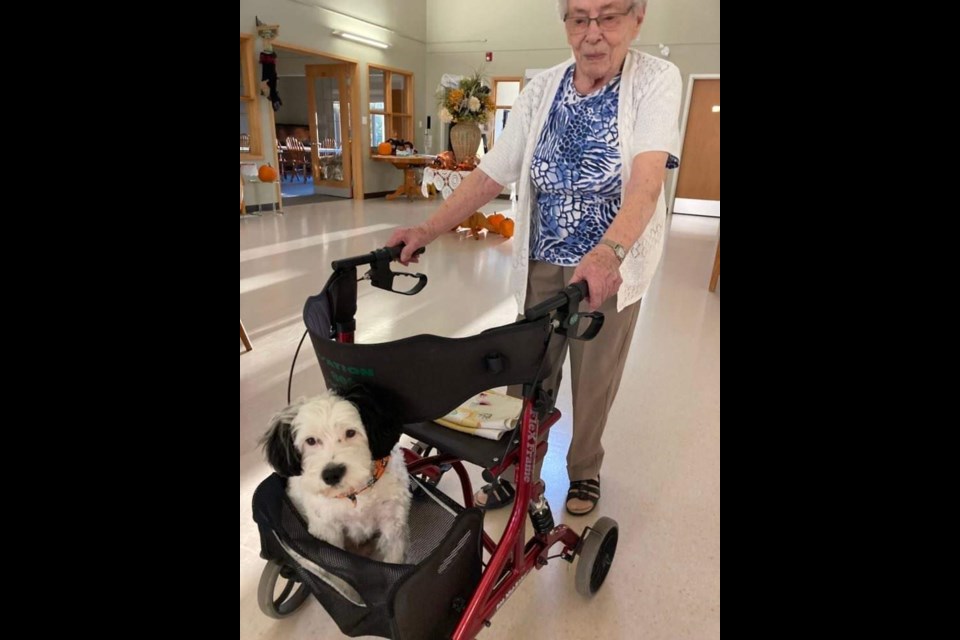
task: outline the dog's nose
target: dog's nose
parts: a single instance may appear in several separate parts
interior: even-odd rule
[[[341,464],[337,465],[329,464],[322,470],[321,477],[325,483],[331,486],[338,484],[345,474],[346,466]]]

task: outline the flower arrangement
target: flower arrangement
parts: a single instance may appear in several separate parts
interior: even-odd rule
[[[485,85],[485,80],[478,70],[473,75],[460,79],[456,86],[450,87],[442,87],[437,95],[439,106],[439,119],[444,123],[475,122],[479,124],[484,124],[491,118],[496,106],[490,97],[490,87]]]

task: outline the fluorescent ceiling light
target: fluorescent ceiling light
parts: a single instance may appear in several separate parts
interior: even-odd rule
[[[382,49],[386,49],[390,47],[390,45],[386,43],[377,40],[347,32],[337,30],[333,30],[332,34],[346,39]]]

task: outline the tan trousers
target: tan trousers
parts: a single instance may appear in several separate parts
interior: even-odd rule
[[[544,380],[544,388],[556,395],[562,378],[562,365],[569,351],[571,359],[573,406],[573,424],[571,444],[567,456],[567,468],[570,481],[597,478],[603,461],[604,451],[601,440],[610,410],[618,390],[638,316],[641,300],[618,312],[616,295],[604,302],[599,311],[605,315],[604,325],[596,338],[591,341],[568,340],[559,335],[552,336],[546,366],[554,372]],[[538,261],[530,261],[525,307],[530,308],[565,288],[573,274],[575,267],[561,267]],[[508,389],[510,395],[521,396],[520,386]],[[580,307],[581,312],[590,311],[585,301]],[[538,465],[535,478],[540,475]]]

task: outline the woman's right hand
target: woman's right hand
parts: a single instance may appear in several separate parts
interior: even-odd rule
[[[427,245],[435,239],[436,235],[431,232],[425,222],[424,224],[412,227],[400,228],[394,231],[389,240],[387,241],[386,246],[395,246],[401,243],[405,245],[398,260],[402,264],[406,266],[412,262],[417,263],[419,258],[413,255],[416,250]]]

